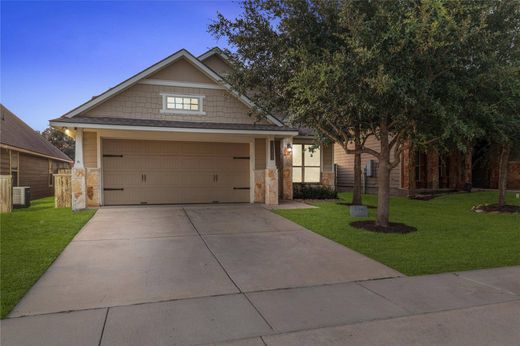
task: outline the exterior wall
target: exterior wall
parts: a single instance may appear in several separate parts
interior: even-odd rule
[[[256,140],[255,138],[255,169],[258,170],[262,170],[266,168],[266,144],[265,139],[261,138],[257,138]]]
[[[90,168],[94,168],[98,167],[97,158],[97,132],[84,132],[83,139],[83,143],[84,163],[85,167]]]
[[[215,54],[204,60],[203,59],[203,63],[219,74],[221,75],[225,75],[231,72],[231,66],[221,58],[218,54]]]
[[[334,148],[333,144],[328,146],[323,146],[322,149],[321,153],[322,157],[322,171],[327,172],[332,172],[333,170],[334,158]]]
[[[84,116],[99,117],[126,118],[177,121],[202,122],[233,123],[251,124],[255,123],[259,123],[255,117],[249,116],[250,109],[235,97],[225,90],[185,87],[164,86],[141,84],[137,84],[125,91],[87,112]],[[203,111],[207,114],[203,115],[162,114],[162,98],[161,93],[184,94],[201,95],[205,97],[203,101]]]
[[[178,81],[200,83],[206,83],[215,84],[215,82],[208,77],[202,73],[186,59],[183,58],[164,68],[159,71],[148,77],[150,79],[175,80]]]
[[[520,161],[509,161],[508,165],[507,188],[515,190],[520,190]],[[496,189],[498,188],[499,174],[498,163],[492,167],[490,178],[490,188]]]
[[[2,148],[1,147],[0,156],[0,175],[10,175],[10,157],[9,150]]]
[[[36,199],[54,195],[54,187],[49,185],[49,159],[41,157],[29,155],[24,153],[19,153],[19,186],[31,186],[31,199]],[[58,168],[68,168],[69,164],[59,161],[53,160],[53,173],[57,173]]]
[[[334,144],[334,160],[337,165],[337,183],[339,191],[347,191],[353,188],[354,178],[354,155],[347,155],[341,146]],[[390,174],[390,185],[391,193],[396,194],[401,194],[404,192],[401,188],[401,164],[400,164],[392,170]],[[368,193],[375,193],[377,190],[377,169],[375,175],[372,177],[367,177],[366,185]],[[376,138],[372,136],[366,142],[367,147],[379,151],[379,142]],[[377,164],[377,159],[371,155],[367,154],[362,154],[361,161],[362,168],[365,167],[369,160],[375,160]],[[394,160],[394,154],[392,150],[391,155],[391,160]]]

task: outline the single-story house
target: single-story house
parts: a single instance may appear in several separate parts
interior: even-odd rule
[[[246,96],[237,94],[224,79],[232,68],[223,52],[216,47],[197,57],[183,49],[142,71],[58,118],[49,121],[51,125],[76,138],[76,155],[72,172],[73,209],[110,205],[240,202],[276,204],[281,200],[293,199],[293,184],[316,184],[345,191],[353,187],[353,155],[346,155],[340,146],[323,146],[315,150],[312,131],[292,127],[274,114],[259,119],[249,115],[256,105]],[[434,151],[416,154],[415,165],[416,187],[420,189],[463,188],[467,179],[468,156],[456,153],[448,160]],[[391,171],[391,193],[405,195],[410,185],[408,165],[410,154],[404,152],[400,164]],[[377,161],[368,154],[362,154],[362,166],[371,165],[373,173],[364,179],[367,192],[375,192],[377,188]],[[367,146],[377,149],[379,144],[373,136],[366,142]]]
[[[214,48],[198,57],[183,49],[142,71],[58,118],[50,121],[51,125],[76,138],[76,155],[72,172],[72,201],[74,209],[104,205],[237,202],[277,204],[280,199],[293,199],[293,182],[316,183],[332,187],[334,183],[334,162],[332,146],[311,150],[313,136],[305,135],[273,115],[260,119],[249,115],[255,106],[251,100],[235,92],[223,77],[232,68],[220,49]]]
[[[70,168],[73,161],[66,155],[26,124],[19,118],[5,107],[0,105],[1,118],[0,127],[0,175],[11,175],[13,187],[20,186],[29,186],[31,189],[31,199],[35,199],[54,195],[53,178],[53,174],[57,173],[59,168]]]

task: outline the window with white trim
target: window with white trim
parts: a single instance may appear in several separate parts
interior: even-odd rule
[[[163,103],[162,113],[183,114],[195,114],[204,115],[205,113],[203,110],[203,104],[204,96],[200,95],[192,95],[170,94],[161,94],[163,100],[162,105]]]
[[[320,183],[321,161],[321,157],[320,148],[312,145],[293,144],[293,183]]]

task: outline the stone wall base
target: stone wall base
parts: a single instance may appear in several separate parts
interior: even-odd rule
[[[335,189],[335,173],[333,172],[322,172],[321,175],[321,185],[325,186],[332,189]]]
[[[72,203],[72,210],[76,211],[77,210],[85,209],[87,205],[86,186],[86,168],[72,168],[71,173],[71,181]]]
[[[87,168],[86,184],[87,206],[90,207],[99,207],[101,202],[100,198],[101,192],[101,172],[99,168]]]
[[[263,169],[259,170],[255,170],[254,173],[254,202],[257,203],[264,203],[265,201],[265,171],[266,170]]]
[[[277,205],[279,201],[278,200],[278,172],[276,168],[267,168],[265,171],[265,205]]]

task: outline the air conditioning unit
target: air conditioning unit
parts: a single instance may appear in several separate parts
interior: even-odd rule
[[[376,172],[376,165],[375,160],[368,160],[368,161],[365,167],[365,175],[368,177],[374,177]]]
[[[30,187],[25,186],[27,187],[13,187],[13,207],[16,208],[26,208],[30,206]]]

